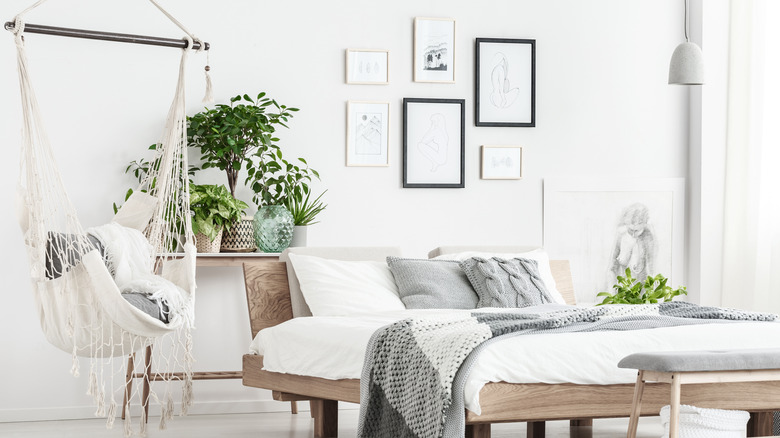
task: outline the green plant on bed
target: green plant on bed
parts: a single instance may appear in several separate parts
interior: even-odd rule
[[[629,267],[625,272],[626,276],[617,276],[617,283],[613,287],[616,293],[601,292],[596,295],[605,297],[599,305],[608,304],[648,304],[672,301],[676,296],[687,295],[687,291],[684,286],[674,289],[667,285],[668,279],[660,274],[653,276],[648,276],[643,282],[632,277]]]
[[[248,206],[244,202],[234,198],[224,185],[202,185],[190,184],[190,208],[193,213],[192,224],[193,234],[203,233],[213,242],[221,230],[227,230],[240,219],[243,212]]]

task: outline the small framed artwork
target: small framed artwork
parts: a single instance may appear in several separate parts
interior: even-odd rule
[[[523,39],[476,38],[476,51],[475,122],[476,126],[513,127],[535,127],[535,40]]]
[[[403,103],[403,188],[464,188],[465,122],[465,99],[436,99],[404,98]]]
[[[389,50],[361,49],[346,49],[346,84],[389,84]]]
[[[522,179],[522,154],[523,148],[520,146],[491,146],[483,145],[481,157],[482,158],[481,175],[481,179],[506,180]]]
[[[428,18],[416,17],[414,23],[414,67],[413,78],[414,82],[432,82],[455,83],[454,69],[455,65],[455,20],[450,18]]]
[[[347,112],[347,133],[346,166],[389,166],[388,152],[389,114],[389,102],[382,102],[349,101]]]

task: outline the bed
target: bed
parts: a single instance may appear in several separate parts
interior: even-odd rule
[[[360,381],[354,370],[326,372],[301,370],[298,374],[279,368],[279,351],[289,349],[311,355],[332,356],[332,348],[339,348],[339,358],[349,355],[340,349],[346,344],[360,344],[356,341],[337,343],[345,336],[338,327],[325,329],[327,323],[319,317],[306,319],[311,313],[300,291],[300,284],[285,252],[278,263],[245,264],[245,275],[252,333],[257,343],[260,330],[274,327],[263,334],[274,333],[279,340],[277,344],[265,340],[265,345],[253,346],[259,354],[246,354],[243,359],[243,385],[273,390],[274,399],[284,401],[310,400],[315,421],[314,437],[337,436],[337,401],[360,403]],[[472,386],[472,392],[476,391],[477,405],[471,404],[465,412],[466,437],[490,437],[490,423],[509,422],[529,422],[528,436],[544,436],[544,422],[550,420],[571,420],[573,424],[588,424],[593,418],[626,417],[630,414],[634,374],[614,379],[611,372],[598,371],[582,372],[579,377],[559,376],[536,378],[534,369],[526,370],[526,377],[501,380],[501,374],[492,375],[490,370],[476,373],[484,381]],[[771,411],[780,407],[780,382],[765,383],[742,383],[715,385],[693,385],[684,392],[683,403],[695,401],[697,406],[747,410],[753,413],[747,436],[771,435]],[[399,248],[294,248],[290,252],[340,260],[384,260],[386,256],[400,256]],[[779,325],[766,325],[771,331],[749,327],[739,338],[726,336],[726,340],[741,345],[747,342],[756,347],[767,346],[780,334]],[[646,387],[641,415],[658,415],[661,406],[668,403],[668,385],[657,384]],[[559,291],[569,305],[575,303],[568,263],[564,261],[550,261],[550,267]],[[431,257],[471,250],[503,253],[508,252],[522,252],[529,248],[505,247],[478,248],[444,247],[431,252]],[[596,351],[595,357],[607,356],[599,347],[575,341],[583,346],[575,351],[568,351],[569,359],[552,356],[544,361],[566,361]],[[370,331],[373,324],[380,324],[403,316],[387,314],[360,325]],[[689,341],[698,344],[706,332],[716,333],[724,328],[711,326],[691,335]],[[662,350],[666,335],[658,336],[651,342],[653,350]],[[296,325],[311,335],[285,334],[284,329]],[[567,354],[567,347],[545,349]],[[262,369],[267,355],[269,369]],[[549,345],[549,341],[536,341],[540,345]],[[589,373],[608,377],[593,378]],[[351,355],[360,355],[359,349]],[[610,354],[623,354],[619,351]]]

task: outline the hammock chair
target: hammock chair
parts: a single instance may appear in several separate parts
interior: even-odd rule
[[[161,397],[154,392],[142,398],[141,433],[145,434],[147,404],[150,399],[161,406],[161,430],[173,414],[172,380],[182,380],[181,414],[185,414],[192,401],[192,341],[190,331],[194,322],[195,274],[195,250],[189,207],[184,78],[188,49],[207,47],[154,1],[149,0],[189,36],[179,41],[183,47],[177,86],[164,131],[148,174],[109,224],[85,230],[79,222],[76,212],[65,191],[31,83],[24,41],[25,27],[23,15],[46,0],[40,0],[5,26],[15,34],[23,116],[21,164],[17,201],[17,211],[29,260],[35,302],[44,334],[49,343],[73,355],[71,373],[79,375],[79,356],[90,357],[88,391],[97,406],[96,415],[107,417],[107,426],[111,427],[117,414],[117,397],[134,398],[140,392],[127,393],[134,372],[124,360],[114,360],[155,344],[155,368],[161,369],[155,377],[168,382]],[[132,432],[129,410],[124,413],[126,436]]]

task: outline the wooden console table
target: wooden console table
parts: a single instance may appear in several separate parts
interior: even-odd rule
[[[145,348],[143,372],[135,373],[135,366],[136,353],[132,353],[128,358],[125,390],[122,413],[122,419],[125,419],[125,412],[128,407],[129,397],[132,391],[133,378],[143,378],[142,401],[148,419],[148,407],[150,382],[168,379],[172,377],[182,379],[183,373],[162,374],[151,372],[151,366],[152,346]],[[196,267],[242,267],[244,262],[278,262],[280,253],[249,252],[247,253],[198,253],[196,257]],[[243,379],[242,371],[203,371],[199,372],[193,372],[192,380]],[[297,413],[297,404],[292,401],[292,412]],[[164,256],[176,256],[176,254],[164,254]]]

